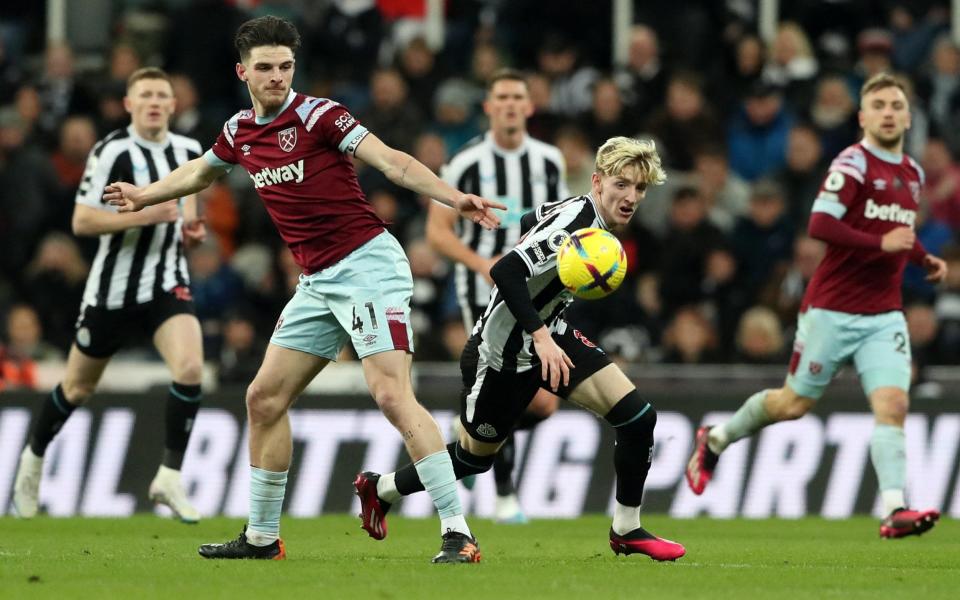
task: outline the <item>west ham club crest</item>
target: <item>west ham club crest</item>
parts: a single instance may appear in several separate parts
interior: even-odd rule
[[[291,127],[286,129],[285,129],[278,132],[278,141],[281,149],[286,152],[290,152],[295,148],[297,141],[297,134],[296,127]]]

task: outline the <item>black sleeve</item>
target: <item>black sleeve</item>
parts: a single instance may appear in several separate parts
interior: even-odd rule
[[[508,308],[521,326],[528,333],[532,333],[543,327],[544,323],[540,317],[530,297],[527,282],[529,275],[528,269],[522,258],[514,252],[509,252],[491,268],[490,274]]]

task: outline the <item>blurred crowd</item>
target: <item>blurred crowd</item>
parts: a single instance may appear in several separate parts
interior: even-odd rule
[[[62,357],[68,349],[95,240],[70,235],[70,215],[88,153],[98,138],[128,122],[122,103],[126,77],[140,66],[157,65],[171,71],[178,105],[171,128],[210,147],[224,120],[250,101],[233,72],[232,35],[240,21],[267,13],[292,18],[303,34],[294,89],[340,100],[375,134],[438,172],[449,156],[486,127],[481,106],[486,78],[500,66],[525,69],[536,110],[529,133],[562,149],[572,193],[587,193],[595,149],[610,136],[653,137],[668,169],[669,183],[650,191],[632,227],[621,236],[629,255],[630,273],[621,291],[604,301],[574,303],[569,318],[620,361],[785,363],[803,291],[825,248],[804,234],[809,210],[833,155],[858,139],[858,86],[879,70],[902,73],[910,83],[913,120],[906,148],[927,170],[917,234],[929,250],[949,261],[951,274],[946,284],[933,289],[913,267],[904,278],[905,308],[918,365],[955,363],[960,353],[960,74],[960,48],[950,39],[948,1],[781,1],[780,24],[769,43],[757,35],[757,1],[675,0],[669,3],[636,2],[627,64],[613,67],[610,2],[507,0],[448,1],[442,52],[429,45],[422,0],[232,1],[116,1],[106,47],[81,51],[65,43],[45,44],[41,15],[19,6],[0,28],[0,338],[9,379],[32,377],[28,361]],[[188,256],[207,359],[217,364],[222,381],[249,382],[278,316],[299,275],[245,174],[239,169],[202,195],[210,238]],[[418,360],[454,360],[466,338],[452,290],[450,265],[431,249],[423,232],[426,200],[394,186],[375,170],[358,165],[362,188],[408,252],[415,281],[413,301]],[[147,347],[131,353],[150,357]]]

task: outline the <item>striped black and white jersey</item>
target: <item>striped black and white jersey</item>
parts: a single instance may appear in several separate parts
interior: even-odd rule
[[[485,135],[477,137],[461,149],[442,170],[441,175],[444,180],[461,191],[500,201],[507,206],[507,211],[496,211],[502,222],[496,230],[487,230],[467,219],[460,219],[460,238],[468,248],[485,258],[501,255],[510,250],[520,238],[520,221],[522,216],[545,203],[567,198],[569,194],[565,181],[565,166],[560,149],[527,136],[517,150],[505,150],[496,145],[489,130]],[[455,266],[455,279],[458,298],[461,307],[486,306],[490,298],[491,287],[483,277],[459,263]]]
[[[598,212],[591,194],[543,204],[536,211],[536,222],[512,250],[520,256],[528,269],[527,287],[535,308],[549,331],[556,332],[565,325],[562,316],[563,311],[573,300],[572,294],[565,289],[558,276],[556,254],[561,245],[577,230],[587,227],[609,229]],[[486,365],[499,371],[525,371],[540,363],[534,351],[532,336],[523,330],[495,287],[486,311],[474,327],[473,336],[480,336],[478,351],[482,360]]]
[[[174,222],[133,228],[100,236],[99,247],[90,270],[83,298],[83,305],[117,309],[147,302],[162,293],[190,282],[182,242],[182,218]],[[149,141],[139,136],[132,126],[113,131],[95,145],[88,158],[85,172],[76,197],[76,203],[115,213],[116,208],[103,200],[104,187],[110,182],[123,181],[144,186],[160,179],[181,165],[203,153],[200,144],[194,139],[168,132],[166,141],[161,143]]]

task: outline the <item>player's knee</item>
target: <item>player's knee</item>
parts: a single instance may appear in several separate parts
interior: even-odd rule
[[[246,399],[246,403],[249,420],[251,424],[262,424],[274,422],[282,416],[286,403],[274,394],[269,393],[269,391],[255,381],[247,387]]]
[[[622,438],[641,439],[652,443],[653,435],[657,420],[657,412],[651,404],[643,400],[638,391],[634,389],[618,402],[608,413],[605,418],[616,430],[618,441]]]
[[[200,383],[202,379],[203,364],[201,360],[197,358],[188,358],[179,361],[172,369],[174,380],[180,383],[191,385],[195,385]]]
[[[454,467],[455,474],[458,479],[471,475],[475,475],[483,473],[491,469],[495,460],[495,452],[490,454],[476,453],[472,452],[466,448],[459,442],[453,444],[453,450],[451,453],[451,457]]]
[[[65,379],[60,385],[66,400],[72,405],[79,406],[86,404],[95,391],[95,383]]]
[[[392,422],[401,415],[405,408],[411,404],[409,395],[398,382],[396,385],[379,385],[371,389],[372,394],[376,403],[384,415]]]
[[[883,398],[881,401],[873,401],[873,406],[875,417],[878,423],[883,424],[899,426],[903,426],[909,409],[909,402],[906,394]]]
[[[788,387],[775,390],[768,390],[764,403],[764,408],[771,420],[776,422],[800,419],[809,412],[815,403],[813,399],[801,396]]]

